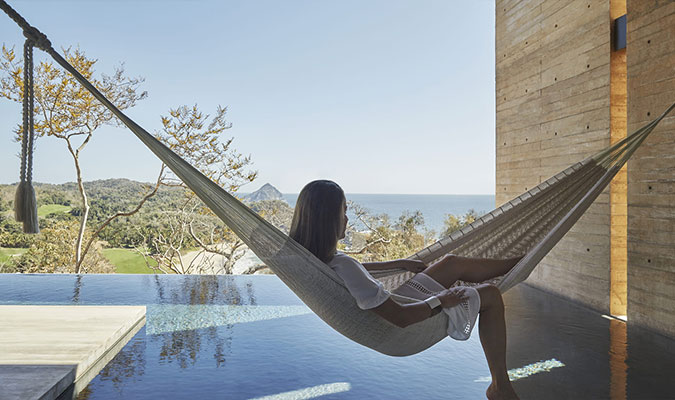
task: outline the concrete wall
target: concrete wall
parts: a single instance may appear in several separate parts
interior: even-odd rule
[[[565,1],[543,0],[496,0],[496,152],[496,198],[498,205],[507,201],[571,164],[585,158],[653,119],[675,101],[675,1],[609,0]],[[576,225],[534,271],[527,283],[584,304],[604,313],[627,313],[629,322],[669,336],[675,336],[675,175],[675,120],[674,116],[664,120],[628,163],[627,178],[619,176],[594,204]],[[610,40],[611,20],[625,11],[628,17],[627,48],[624,53],[612,51]]]
[[[641,325],[671,337],[675,335],[675,249],[675,115],[664,120],[633,156],[628,165],[628,317],[631,324]],[[628,77],[628,130],[634,130],[661,113],[675,101],[675,1],[657,1],[629,0],[627,4],[628,32],[627,55]]]
[[[585,158],[606,147],[610,142],[610,25],[609,0],[561,1],[529,0],[496,0],[496,200],[499,205],[543,181],[570,165]],[[610,209],[608,188],[596,201],[575,226],[533,272],[527,283],[609,313],[610,257]]]

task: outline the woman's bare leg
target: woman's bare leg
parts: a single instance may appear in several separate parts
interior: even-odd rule
[[[501,294],[498,288],[492,285],[481,285],[476,288],[480,294],[481,302],[479,325],[479,333],[481,342],[489,368],[491,373],[492,381],[486,392],[487,398],[491,400],[502,399],[518,399],[516,394],[511,385],[508,375],[506,364],[506,331],[504,313],[504,306]]]
[[[479,332],[480,338],[492,377],[492,382],[485,393],[490,400],[519,399],[511,385],[506,367],[506,330],[504,314],[504,305],[500,290],[495,285],[478,285],[477,289],[481,299],[481,303],[479,323]],[[423,272],[447,288],[451,286],[458,280],[469,282],[482,282],[505,274],[512,269],[522,257],[502,260],[470,258],[452,255],[448,255],[438,262],[426,268]]]
[[[522,257],[501,260],[495,259],[473,258],[464,257],[453,255],[448,255],[436,263],[426,268],[423,272],[447,288],[451,286],[458,280],[469,282],[479,283],[505,274],[512,269],[515,265]]]

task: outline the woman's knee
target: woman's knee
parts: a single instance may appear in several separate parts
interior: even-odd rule
[[[504,305],[502,297],[501,292],[496,286],[489,284],[484,284],[476,287],[479,293],[481,300],[481,309],[493,308],[504,309]]]
[[[452,271],[452,274],[456,276],[456,279],[460,279],[465,273],[466,269],[466,265],[460,261],[459,257],[453,254],[446,254],[441,260],[440,264],[442,264],[445,271]]]
[[[457,270],[458,263],[455,262],[456,255],[446,255],[437,262],[426,268],[423,272],[438,282],[446,288],[452,286],[457,280],[461,278],[461,271]]]

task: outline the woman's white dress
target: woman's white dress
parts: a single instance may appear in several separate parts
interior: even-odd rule
[[[400,303],[410,302],[411,299],[423,300],[445,289],[442,285],[424,273],[419,273],[391,293],[386,290],[382,283],[373,278],[363,265],[356,260],[339,251],[327,264],[340,276],[351,295],[355,298],[357,305],[362,309],[372,309],[382,304],[389,298]],[[465,287],[465,294],[467,298],[456,306],[442,309],[449,317],[448,335],[457,340],[465,340],[469,338],[476,321],[480,306],[480,298],[476,289],[472,287]]]

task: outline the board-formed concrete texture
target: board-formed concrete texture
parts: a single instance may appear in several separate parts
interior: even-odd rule
[[[0,399],[50,399],[74,397],[138,331],[144,325],[146,308],[142,306],[92,306],[13,305],[0,307]]]
[[[499,205],[532,188],[569,166],[598,152],[610,144],[610,31],[609,0],[558,1],[540,0],[496,0],[496,201]],[[610,267],[610,208],[608,187],[576,224],[534,270],[527,283],[604,312],[609,313]]]
[[[496,0],[496,201],[499,206],[564,168],[593,154],[657,117],[675,101],[675,1],[611,0]],[[608,314],[627,315],[628,322],[675,338],[675,216],[675,119],[672,115],[664,119],[628,162],[627,175],[621,174],[533,272],[527,283]],[[625,13],[627,20],[627,44],[625,50],[612,49],[612,20]]]
[[[636,152],[628,163],[628,322],[637,324],[671,337],[675,337],[675,244],[675,117],[671,112]],[[659,115],[675,101],[675,1],[654,1],[628,0],[627,7],[628,130],[633,130]]]

